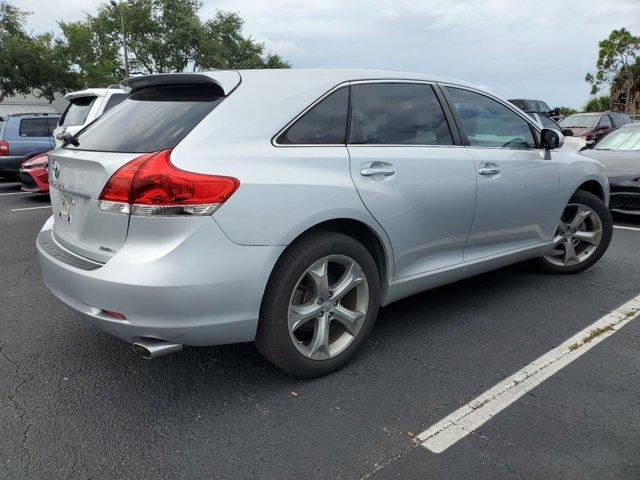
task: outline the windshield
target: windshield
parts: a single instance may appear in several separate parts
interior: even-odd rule
[[[597,143],[594,147],[595,150],[624,150],[629,151],[636,150],[640,150],[640,126],[636,127],[628,127],[619,129],[612,132]]]
[[[71,99],[69,105],[63,114],[60,121],[60,126],[72,126],[83,125],[96,98],[95,96],[88,96]]]
[[[574,127],[579,128],[591,128],[595,127],[600,117],[600,114],[579,114],[575,115],[572,115],[562,120],[559,124],[564,128],[570,128]]]
[[[116,108],[111,109],[79,132],[76,136],[79,143],[78,147],[68,144],[65,148],[83,150],[113,152],[146,153],[175,147],[223,98],[221,90],[217,85],[194,85],[183,84],[146,87],[135,91]]]

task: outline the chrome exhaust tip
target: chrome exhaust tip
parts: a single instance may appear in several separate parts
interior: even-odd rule
[[[150,339],[142,339],[132,344],[134,352],[148,360],[172,353],[182,350],[182,344],[177,344],[160,340],[148,338]]]

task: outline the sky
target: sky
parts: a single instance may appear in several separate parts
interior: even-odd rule
[[[265,43],[269,51],[279,54],[297,68],[368,68],[426,73],[454,77],[476,84],[504,98],[531,98],[544,100],[552,106],[581,107],[589,97],[590,86],[584,81],[585,74],[595,70],[599,41],[607,37],[611,30],[625,27],[640,36],[640,0],[309,0],[204,0],[200,15],[208,19],[218,10],[238,12],[245,21],[245,34]],[[9,0],[23,9],[33,12],[26,25],[34,32],[57,31],[56,20],[76,20],[93,11],[106,0]]]

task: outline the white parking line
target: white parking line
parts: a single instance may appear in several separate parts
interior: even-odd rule
[[[435,453],[440,453],[471,433],[542,382],[566,366],[637,317],[640,312],[640,295],[639,295],[589,326],[508,378],[498,384],[415,437],[415,441]]]
[[[12,212],[15,212],[29,210],[43,209],[47,208],[51,208],[51,205],[47,205],[49,206],[40,206],[34,207],[18,208],[9,210]]]
[[[15,195],[25,194],[29,194],[33,192],[25,192],[19,191],[21,192],[16,192],[0,193],[0,196]]]
[[[616,229],[631,230],[636,231],[640,231],[640,228],[634,227],[622,226],[614,225],[615,230]]]

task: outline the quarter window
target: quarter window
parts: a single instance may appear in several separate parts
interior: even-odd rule
[[[603,115],[600,119],[599,124],[598,122],[598,127],[602,127],[611,128],[611,121],[607,115]]]
[[[372,83],[352,86],[352,111],[349,144],[440,145],[453,145],[453,140],[444,113],[432,86],[423,84],[399,83]]]
[[[50,136],[48,123],[47,118],[33,118],[31,119],[24,119],[20,121],[19,134],[22,137],[48,137]]]
[[[470,146],[516,149],[525,149],[536,148],[534,137],[529,123],[513,111],[500,103],[484,95],[460,88],[447,87],[451,102],[461,121]]]
[[[276,139],[277,143],[286,145],[305,144],[344,144],[346,136],[349,96],[348,87],[344,87],[331,94],[315,105]]]

